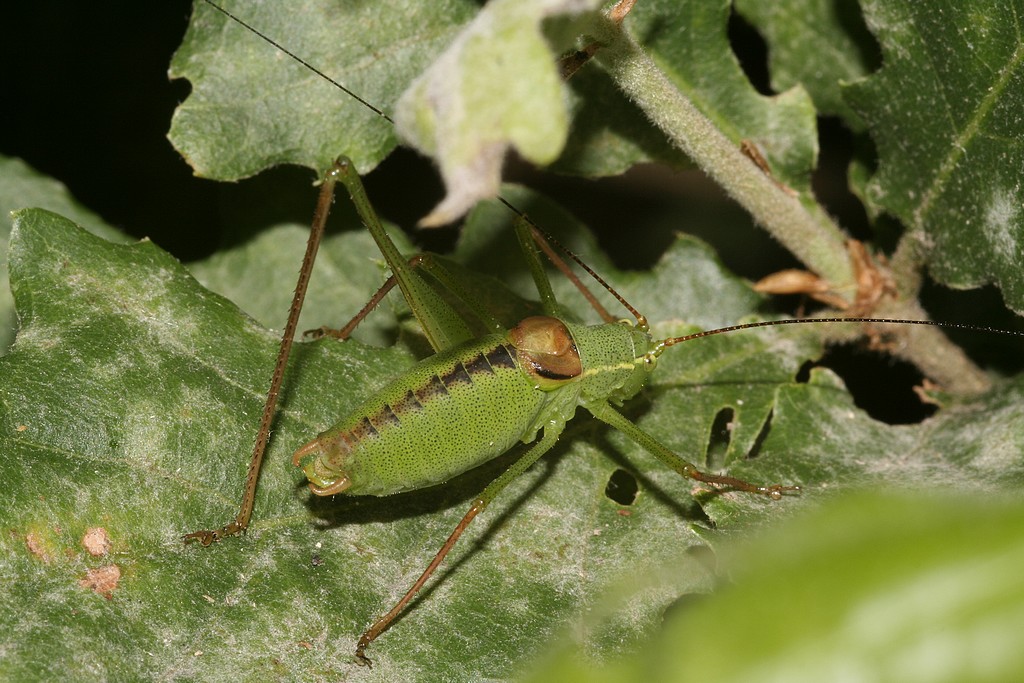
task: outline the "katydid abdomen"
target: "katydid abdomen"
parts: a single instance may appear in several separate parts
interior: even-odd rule
[[[343,492],[355,495],[387,495],[441,483],[507,451],[518,441],[532,441],[545,421],[546,407],[558,392],[541,388],[529,370],[522,368],[521,349],[517,349],[508,334],[491,334],[427,358],[369,398],[352,414],[299,449],[292,460],[302,465],[314,493],[325,495]]]

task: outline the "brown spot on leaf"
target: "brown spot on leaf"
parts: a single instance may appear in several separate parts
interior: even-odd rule
[[[91,569],[87,572],[85,578],[78,580],[81,587],[90,589],[109,600],[117,588],[121,574],[119,567],[115,564],[111,564],[102,567]]]
[[[46,549],[43,541],[39,534],[33,531],[26,534],[25,539],[26,545],[30,553],[45,563],[49,563],[52,558],[50,554]]]
[[[82,539],[82,545],[89,554],[95,557],[106,555],[111,551],[111,540],[105,528],[101,527],[92,527],[87,529]]]

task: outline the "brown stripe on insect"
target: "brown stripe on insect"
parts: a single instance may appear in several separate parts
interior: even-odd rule
[[[448,396],[448,391],[444,384],[438,376],[434,374],[425,385],[415,390],[414,394],[417,400],[422,404]]]
[[[439,376],[440,381],[447,387],[452,387],[453,385],[462,383],[467,384],[472,384],[472,379],[461,363],[457,363],[453,369],[447,373]]]
[[[356,426],[350,432],[355,441],[360,441],[367,438],[373,438],[378,437],[379,433],[367,417],[363,417]]]
[[[376,414],[370,417],[370,422],[379,429],[385,429],[389,427],[398,427],[400,424],[400,420],[390,406],[385,404]]]
[[[423,406],[410,389],[400,400],[390,404],[394,414],[400,417],[405,414],[422,410]]]
[[[494,370],[486,358],[484,354],[478,354],[473,359],[468,362],[463,364],[464,368],[471,377],[482,374],[494,375]]]
[[[513,356],[514,349],[505,344],[500,344],[486,353],[485,357],[487,361],[493,369],[515,369],[516,365]]]

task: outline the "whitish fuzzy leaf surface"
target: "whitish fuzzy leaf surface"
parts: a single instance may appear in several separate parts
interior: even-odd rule
[[[280,667],[300,677],[347,670],[357,634],[417,573],[495,468],[473,473],[448,487],[387,500],[312,501],[287,461],[289,451],[351,409],[361,397],[412,362],[407,354],[351,344],[318,343],[302,347],[293,366],[257,502],[257,521],[249,535],[206,550],[180,545],[180,533],[227,519],[232,513],[276,343],[274,337],[224,299],[204,291],[177,263],[149,243],[119,248],[91,237],[52,213],[25,212],[13,241],[14,290],[24,328],[3,364],[2,435],[7,480],[13,493],[2,515],[8,534],[3,571],[14,594],[0,618],[19,639],[6,643],[5,673],[15,678],[71,675],[66,666],[84,666],[111,677],[159,677],[172,671],[224,680]],[[580,437],[604,432],[585,419],[567,433],[564,446],[496,503],[454,556],[449,573],[374,651],[380,679],[413,679],[424,673],[508,675],[559,623],[592,599],[594,589],[638,559],[619,550],[616,538],[649,557],[662,552],[665,533],[683,545],[700,542],[689,526],[703,516],[687,502],[685,482],[664,498],[646,498],[634,518],[621,517],[602,491],[617,463]],[[634,634],[651,628],[669,595],[662,593],[626,617]],[[113,544],[111,555],[95,558],[80,550],[82,536],[91,527],[103,527]],[[101,595],[79,583],[93,570],[116,566],[121,578]],[[706,588],[704,574],[694,569],[689,589]],[[755,500],[753,510],[772,508]]]
[[[46,211],[22,212],[12,243],[13,288],[23,327],[10,353],[0,361],[0,446],[9,496],[0,516],[6,530],[0,570],[10,598],[0,608],[4,652],[0,675],[13,679],[71,677],[85,669],[110,678],[159,678],[175,674],[221,681],[276,674],[311,679],[353,674],[352,649],[357,636],[418,574],[473,498],[508,457],[435,489],[384,499],[311,499],[288,458],[293,449],[329,425],[414,360],[405,352],[332,341],[301,345],[291,366],[249,535],[206,549],[181,545],[180,533],[224,522],[233,515],[277,339],[226,300],[203,289],[172,259],[151,244],[111,246]],[[431,587],[371,650],[377,667],[357,672],[369,680],[509,678],[585,609],[602,605],[603,589],[623,575],[677,560],[678,552],[804,506],[830,490],[867,482],[946,483],[983,491],[1021,483],[1021,389],[1012,386],[911,429],[884,426],[862,415],[832,375],[815,373],[811,384],[791,383],[799,364],[819,349],[801,335],[752,333],[688,344],[665,353],[646,393],[624,407],[626,414],[686,457],[759,481],[803,484],[804,495],[774,502],[731,493],[700,493],[649,455],[582,415],[571,423],[558,447],[492,505],[465,536]],[[722,315],[750,315],[758,301],[742,283],[724,273],[702,244],[681,240],[652,275],[605,272],[653,320],[683,317],[715,285]],[[582,630],[588,652],[609,658],[656,630],[663,608],[680,595],[710,590],[708,570],[698,561],[677,562],[670,586],[648,590],[599,626]],[[467,239],[486,266],[508,259],[502,215],[482,210],[473,219]],[[639,497],[630,507],[617,504],[604,494],[611,474],[622,467],[640,481]],[[93,557],[83,550],[83,536],[97,526],[111,539],[111,554]],[[561,237],[570,245],[586,245],[570,225]],[[660,334],[692,329],[671,321],[655,328]],[[486,281],[475,275],[465,286],[484,290]],[[302,242],[297,230],[281,238]]]
[[[542,22],[555,17],[592,11],[596,2],[576,0],[496,0],[485,7],[420,78],[416,79],[398,103],[395,120],[398,133],[416,149],[437,159],[447,188],[446,197],[423,222],[440,226],[463,216],[478,201],[496,196],[501,180],[501,172],[507,152],[514,147],[523,158],[540,165],[551,164],[563,149],[569,126],[562,80],[554,54],[542,34]]]
[[[115,229],[109,226],[97,215],[77,203],[63,184],[47,176],[40,174],[19,159],[0,157],[0,353],[4,352],[13,340],[17,325],[13,301],[8,285],[7,251],[12,221],[11,212],[19,209],[35,207],[48,209],[69,217],[93,233],[114,241],[122,241],[126,239]]]
[[[962,2],[916,3],[862,2],[867,22],[882,47],[884,65],[880,71],[848,89],[846,96],[868,124],[880,154],[878,171],[868,186],[868,200],[877,208],[898,216],[927,248],[931,274],[945,284],[962,289],[996,282],[1010,307],[1024,312],[1024,283],[1019,276],[1024,250],[1024,189],[1020,181],[1024,158],[1024,53],[1024,3],[981,0]]]

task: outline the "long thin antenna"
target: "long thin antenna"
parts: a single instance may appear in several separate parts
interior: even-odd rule
[[[698,332],[687,335],[665,339],[658,344],[655,350],[656,355],[664,349],[677,344],[702,338],[735,331],[774,326],[817,323],[857,323],[921,325],[1006,335],[1011,336],[1024,337],[1024,332],[1020,331],[995,328],[991,327],[949,322],[912,319],[899,319],[856,317],[827,317],[823,318],[803,318],[765,321],[735,325]]]
[[[335,80],[309,62],[257,29],[211,0],[204,0],[204,2],[240,25],[244,27],[318,76],[341,90],[370,110],[374,112],[390,123],[394,124],[394,120],[386,113],[369,102],[341,83]]]

